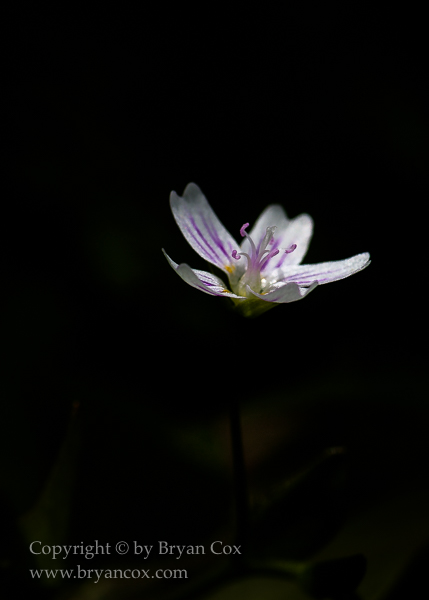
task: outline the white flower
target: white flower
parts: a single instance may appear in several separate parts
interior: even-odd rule
[[[287,303],[302,299],[318,285],[327,283],[345,278],[364,269],[370,262],[369,253],[363,253],[344,260],[307,265],[300,264],[306,253],[313,232],[313,221],[309,215],[303,214],[293,219],[288,219],[282,207],[276,204],[269,205],[258,218],[250,233],[245,232],[249,224],[244,224],[239,231],[244,241],[239,245],[221,223],[197,185],[191,182],[186,187],[182,198],[173,191],[170,196],[170,203],[174,218],[187,241],[200,256],[223,271],[228,276],[229,289],[219,277],[209,272],[193,269],[186,264],[177,264],[163,251],[170,265],[185,282],[207,294],[231,298],[245,316],[255,316],[278,304]]]

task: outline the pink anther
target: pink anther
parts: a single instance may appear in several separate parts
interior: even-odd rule
[[[249,223],[245,223],[240,229],[240,233],[242,237],[245,237],[246,233],[245,230],[249,225]]]

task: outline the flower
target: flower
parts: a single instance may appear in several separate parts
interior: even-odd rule
[[[256,316],[277,305],[300,300],[309,294],[316,286],[345,278],[364,269],[370,262],[369,253],[359,254],[347,259],[308,265],[300,264],[306,253],[313,232],[313,221],[309,215],[303,214],[289,221],[281,205],[275,204],[269,205],[258,218],[249,234],[246,230],[250,223],[245,223],[240,230],[243,240],[240,246],[221,223],[198,186],[192,182],[186,186],[183,197],[171,191],[170,202],[173,215],[182,233],[191,246],[201,257],[224,272],[229,279],[229,289],[219,277],[209,272],[193,269],[185,263],[177,264],[162,250],[170,265],[186,283],[210,295],[231,298],[244,316]]]

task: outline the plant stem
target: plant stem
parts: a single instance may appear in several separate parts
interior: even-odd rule
[[[230,407],[230,424],[233,466],[233,481],[235,501],[236,533],[236,543],[242,546],[242,553],[244,549],[243,546],[247,540],[249,515],[248,494],[246,472],[244,459],[239,401],[235,397],[231,402]]]

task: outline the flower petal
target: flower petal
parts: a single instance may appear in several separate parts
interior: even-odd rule
[[[274,259],[267,261],[261,270],[262,274],[276,268],[280,268],[284,265],[299,265],[307,252],[313,231],[313,221],[310,215],[304,213],[289,221],[288,226],[279,233],[276,230],[275,241],[272,247],[272,250],[279,248],[280,252]],[[296,249],[292,252],[286,254],[284,250],[290,247],[292,244],[296,244]]]
[[[199,290],[211,295],[235,298],[244,298],[229,291],[223,282],[220,278],[208,272],[195,269],[193,269],[185,263],[179,264],[175,263],[166,253],[164,249],[161,249],[170,265],[185,282]]]
[[[294,283],[289,283],[282,285],[267,293],[263,294],[256,293],[248,286],[246,286],[249,294],[267,302],[276,303],[287,303],[296,301],[302,299],[318,286],[318,282],[314,281],[309,287],[301,287]]]
[[[238,263],[232,259],[232,251],[240,247],[217,217],[199,187],[195,183],[190,183],[186,187],[182,198],[173,191],[170,196],[170,204],[173,215],[186,240],[201,257],[226,272],[232,281],[238,281],[245,269],[245,261]]]
[[[361,253],[350,258],[342,260],[306,265],[285,266],[271,273],[269,279],[273,281],[289,283],[293,282],[297,284],[306,286],[317,280],[318,284],[323,284],[343,279],[362,270],[370,264],[370,257],[369,253]]]
[[[313,219],[307,214],[302,214],[293,219],[289,220],[284,210],[280,205],[275,204],[269,206],[261,213],[249,235],[253,240],[258,251],[265,234],[267,227],[276,226],[277,228],[274,235],[274,243],[268,247],[272,250],[280,249],[280,253],[273,259],[266,261],[261,270],[262,274],[267,273],[276,268],[279,268],[284,265],[295,265],[300,263],[306,254],[313,232]],[[249,252],[249,243],[246,237],[241,246],[243,251]],[[287,255],[283,250],[287,248],[292,244],[296,244],[296,249]]]

